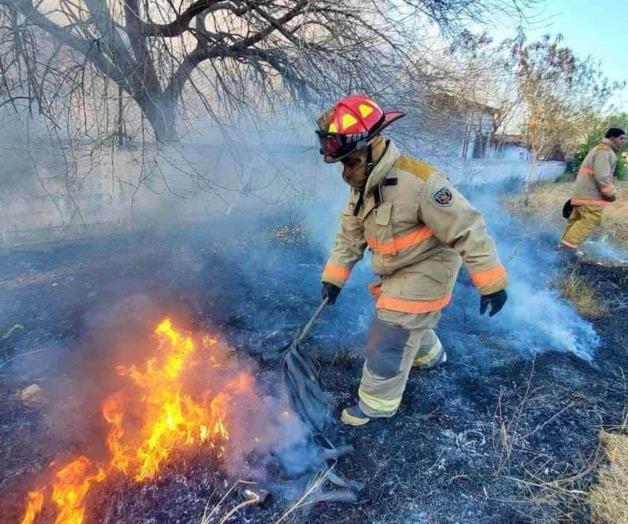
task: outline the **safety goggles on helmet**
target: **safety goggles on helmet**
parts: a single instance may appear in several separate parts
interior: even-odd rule
[[[375,101],[364,95],[351,95],[340,100],[326,113],[319,120],[319,129],[317,133],[320,143],[320,151],[326,163],[332,163],[341,160],[355,151],[363,150],[383,129],[396,120],[404,116],[402,112],[394,111],[385,113]]]
[[[363,136],[343,135],[316,130],[320,144],[320,153],[325,156],[325,161],[330,162],[335,162],[340,160],[357,150],[361,150],[368,145],[368,133],[364,133]]]

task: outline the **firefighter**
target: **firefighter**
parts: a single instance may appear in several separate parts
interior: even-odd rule
[[[625,134],[623,130],[618,128],[610,128],[601,143],[597,145],[586,155],[578,172],[573,193],[570,202],[573,207],[560,241],[559,248],[564,249],[567,253],[579,256],[583,255],[580,246],[587,237],[601,224],[604,206],[616,200],[616,191],[612,181],[617,161],[617,154],[624,146]]]
[[[499,312],[506,301],[507,274],[498,257],[493,240],[487,233],[483,218],[435,167],[425,162],[400,154],[393,142],[381,134],[388,125],[405,115],[399,111],[384,113],[375,101],[363,95],[354,95],[341,99],[317,121],[321,152],[326,163],[342,162],[342,177],[350,187],[349,201],[341,216],[340,229],[322,274],[322,294],[332,305],[367,247],[372,251],[372,268],[379,280],[371,286],[376,306],[376,315],[369,329],[366,348],[366,359],[358,392],[359,403],[342,410],[341,421],[357,427],[376,417],[391,417],[397,412],[412,367],[430,369],[446,361],[446,353],[434,330],[444,307],[449,303],[460,266],[464,262],[481,296],[480,313],[490,308],[489,317]]]

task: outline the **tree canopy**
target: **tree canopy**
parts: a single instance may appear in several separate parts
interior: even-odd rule
[[[0,70],[5,80],[0,88],[0,104],[13,104],[25,100],[56,124],[65,108],[72,107],[68,116],[79,121],[89,135],[94,113],[100,116],[111,111],[101,103],[118,90],[120,105],[132,104],[148,122],[159,141],[177,140],[177,113],[186,103],[199,102],[213,118],[245,108],[255,108],[284,99],[306,101],[318,96],[329,97],[352,90],[373,91],[401,76],[417,74],[415,44],[423,35],[418,20],[439,27],[442,33],[454,38],[462,33],[466,21],[482,22],[487,13],[507,9],[518,13],[519,6],[535,0],[504,2],[500,0],[353,0],[339,3],[332,0],[51,0],[0,0]]]

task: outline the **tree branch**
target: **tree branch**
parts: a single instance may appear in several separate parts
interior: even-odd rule
[[[174,21],[164,24],[157,24],[151,21],[145,22],[141,22],[142,26],[142,33],[146,36],[175,37],[181,35],[189,29],[190,22],[198,15],[208,10],[218,10],[233,6],[237,10],[237,5],[233,2],[218,0],[197,0],[182,13],[178,15]]]
[[[125,79],[124,73],[114,66],[100,50],[97,41],[88,41],[77,37],[68,32],[61,26],[53,22],[35,8],[30,0],[0,0],[0,5],[3,5],[13,12],[20,13],[25,17],[27,21],[44,30],[59,41],[83,55],[101,71],[106,76],[119,83],[123,83]]]
[[[146,88],[149,92],[158,92],[160,88],[159,80],[154,65],[153,59],[147,48],[144,34],[142,32],[142,24],[139,15],[139,0],[124,0],[124,9],[126,25],[126,31],[136,59],[138,80],[141,86]]]

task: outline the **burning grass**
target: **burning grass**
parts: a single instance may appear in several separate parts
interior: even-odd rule
[[[102,403],[102,414],[109,427],[106,442],[108,460],[100,462],[81,455],[66,461],[51,463],[48,481],[27,494],[25,510],[21,519],[22,524],[33,523],[44,510],[47,516],[55,513],[55,523],[81,524],[85,519],[87,497],[94,485],[121,477],[133,483],[140,484],[153,480],[161,473],[163,466],[184,449],[203,450],[212,457],[220,459],[225,453],[225,449],[231,438],[231,427],[236,417],[233,412],[239,400],[254,403],[258,400],[253,390],[254,378],[246,371],[229,372],[229,364],[232,359],[228,347],[218,343],[216,338],[208,336],[196,337],[176,329],[170,319],[164,319],[155,329],[154,334],[157,344],[155,355],[148,358],[142,366],[120,365],[115,369],[125,384],[121,389],[107,396]],[[204,388],[200,396],[190,393],[190,373],[200,362],[225,370],[228,378]],[[260,439],[253,434],[248,437],[254,441]]]

